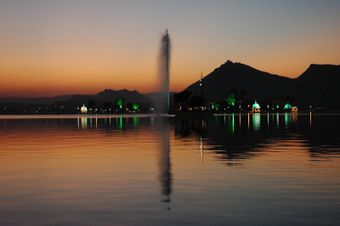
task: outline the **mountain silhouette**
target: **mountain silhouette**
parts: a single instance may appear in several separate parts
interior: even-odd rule
[[[131,91],[130,91],[126,89],[118,90],[106,89],[94,95],[74,95],[70,97],[68,101],[80,103],[80,102],[85,103],[90,100],[98,102],[112,102],[120,98],[124,99],[127,102],[134,102],[143,103],[147,102],[147,100],[144,96],[144,95],[135,90]]]
[[[306,104],[324,106],[332,108],[340,108],[340,90],[339,92],[340,84],[340,65],[321,65],[311,64],[308,69],[297,78],[294,82],[295,89],[293,95],[297,96],[299,103],[306,105]]]
[[[0,98],[0,103],[15,103],[20,104],[18,103],[29,104],[52,104],[56,102],[64,102],[77,103],[81,104],[86,103],[89,101],[104,102],[112,102],[120,98],[124,99],[127,102],[132,102],[145,103],[149,101],[144,95],[135,90],[134,91],[130,91],[126,89],[118,90],[106,89],[94,95],[84,95],[78,94],[70,95],[66,95],[51,97],[35,97],[37,98],[31,97],[27,98],[23,97],[8,97]]]
[[[280,96],[285,94],[286,87],[290,87],[291,79],[284,77],[260,71],[244,64],[227,61],[226,63],[217,68],[203,79],[203,88],[205,97],[211,100],[215,100],[224,96],[228,90],[235,89],[246,92],[247,96],[251,96],[255,98],[268,98]],[[199,80],[185,89],[193,93],[198,95],[200,92]]]
[[[299,106],[306,109],[310,106],[319,106],[329,110],[333,109],[340,110],[340,65],[323,65],[311,64],[306,71],[302,73],[299,77],[293,79],[261,71],[244,64],[228,61],[203,78],[201,89],[200,81],[196,81],[177,95],[184,97],[198,97],[203,94],[206,101],[218,101],[225,98],[229,90],[237,90],[246,100],[253,101],[274,102],[278,100],[290,100]],[[138,103],[147,107],[151,106],[160,95],[156,92],[154,93],[142,94],[135,90],[129,90],[125,89],[119,90],[106,89],[96,94],[82,95],[76,94],[51,97],[0,97],[0,114],[9,113],[8,111],[2,111],[1,109],[16,109],[11,112],[17,113],[21,113],[23,106],[33,109],[44,106],[56,106],[52,109],[62,106],[68,108],[68,112],[72,112],[75,108],[84,104],[94,104],[104,105],[109,103],[113,103],[119,98],[124,99],[126,103]],[[173,93],[170,94],[171,103],[173,100]]]
[[[336,108],[340,108],[340,94],[339,90],[340,84],[340,65],[320,65],[312,64],[302,75],[295,79],[288,78],[283,76],[276,75],[261,71],[241,63],[235,63],[228,61],[216,69],[202,79],[203,88],[200,87],[200,80],[187,87],[184,91],[188,91],[193,96],[200,96],[203,89],[204,97],[209,101],[218,100],[226,96],[227,91],[233,89],[243,93],[250,99],[255,99],[259,101],[269,101],[275,99],[294,99],[296,104],[305,106],[314,105]]]

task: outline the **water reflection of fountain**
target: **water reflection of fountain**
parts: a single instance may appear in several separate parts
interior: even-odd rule
[[[157,124],[157,131],[159,135],[160,145],[159,166],[160,171],[159,175],[159,179],[161,184],[162,202],[170,203],[171,200],[170,197],[172,190],[172,179],[171,168],[170,147],[170,132],[169,123],[167,118],[161,119],[163,118],[160,118]],[[167,208],[170,209],[169,205]]]

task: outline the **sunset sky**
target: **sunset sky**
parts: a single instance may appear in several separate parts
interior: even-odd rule
[[[298,77],[311,63],[326,64],[340,64],[340,1],[332,0],[246,0],[240,1],[202,0],[40,0],[0,0],[0,96],[50,96],[77,93],[97,93],[105,88],[120,89],[124,88],[137,90],[144,93],[156,90],[157,72],[157,61],[161,35],[168,27],[172,42],[171,90],[180,91],[199,78],[202,72],[204,76],[228,60],[245,63],[263,71],[290,77]]]

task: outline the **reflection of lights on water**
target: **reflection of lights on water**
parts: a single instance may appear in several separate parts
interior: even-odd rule
[[[78,117],[77,120],[77,128],[80,129],[80,128],[82,129],[86,129],[87,127],[87,119],[88,121],[87,117]]]
[[[260,113],[254,113],[252,118],[253,120],[253,127],[255,131],[259,130],[260,128],[260,123],[261,117]]]
[[[233,113],[230,115],[228,115],[228,123],[227,130],[228,128],[228,133],[233,134],[235,133],[235,114]],[[226,117],[225,115],[224,118]]]
[[[201,128],[206,128],[206,124],[205,120],[201,120]]]
[[[81,122],[81,127],[82,129],[86,129],[87,127],[87,119],[88,121],[87,117],[82,117],[80,118]]]
[[[139,118],[135,116],[134,118],[133,116],[133,125],[135,128],[138,127],[139,123]]]
[[[248,130],[250,127],[250,113],[248,113],[247,116],[247,120]]]
[[[310,112],[309,115],[309,119],[310,129],[312,126],[312,112]]]
[[[270,121],[270,115],[271,114],[267,113],[267,126],[269,129]]]
[[[288,128],[291,122],[291,114],[289,113],[284,113],[285,128]]]
[[[204,162],[204,158],[203,145],[203,140],[201,136],[200,139],[200,152],[201,164],[205,163]]]
[[[122,116],[120,116],[116,118],[116,124],[118,128],[118,129],[122,129],[123,127],[123,120]]]
[[[123,127],[123,119],[121,115],[119,118],[119,129],[122,129]]]
[[[241,128],[241,124],[242,126],[241,122],[242,124],[241,120],[242,122],[242,116],[240,112],[239,115],[239,128]]]
[[[296,124],[298,119],[298,112],[286,112],[284,113],[268,113],[264,114],[258,113],[247,113],[247,119],[245,119],[241,113],[232,113],[223,115],[223,121],[226,121],[226,128],[229,134],[233,135],[237,132],[239,128],[242,128],[242,123],[245,124],[242,120],[247,120],[248,128],[252,127],[255,131],[261,130],[262,126],[267,126],[267,128],[271,128],[271,126],[278,128],[282,127],[283,128],[290,128]],[[312,126],[313,119],[313,115],[314,114],[310,113],[310,126]],[[261,126],[261,120],[265,120],[263,124]],[[220,119],[222,120],[222,115]],[[238,125],[235,124],[238,123]]]
[[[289,126],[290,125],[295,124],[297,120],[298,115],[297,112],[293,112],[291,113],[286,113],[284,114],[285,128],[288,128]]]
[[[235,130],[235,116],[233,112],[232,114],[232,123],[231,121],[232,134],[234,134]]]
[[[80,115],[80,116],[76,118],[77,122],[77,129],[97,128],[101,122],[105,125],[108,126],[114,126],[119,129],[123,129],[124,123],[133,125],[135,128],[139,126],[140,122],[140,117],[136,116],[130,117],[119,116],[115,117],[100,117],[94,116]],[[154,120],[154,117],[151,117],[151,120]]]
[[[295,123],[297,122],[298,114],[295,110],[293,113],[292,111],[292,122]]]

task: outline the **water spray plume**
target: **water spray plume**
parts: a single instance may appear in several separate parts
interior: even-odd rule
[[[167,28],[165,32],[162,36],[159,59],[159,72],[160,90],[160,94],[156,104],[157,106],[157,112],[162,114],[166,114],[169,112],[170,102],[169,88],[170,76],[170,61],[171,43],[169,34]]]

